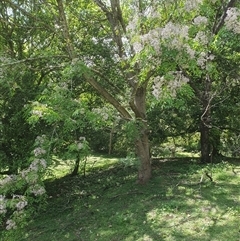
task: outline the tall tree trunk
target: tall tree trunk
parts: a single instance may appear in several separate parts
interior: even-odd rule
[[[211,158],[211,146],[210,137],[211,117],[211,101],[213,97],[212,95],[211,97],[211,84],[212,84],[210,79],[207,75],[205,82],[205,88],[201,97],[203,110],[203,114],[201,115],[200,126],[200,133],[201,153],[201,162],[204,163],[210,163],[212,159]]]
[[[140,86],[142,87],[138,87],[135,93],[134,97],[134,101],[130,102],[130,105],[135,114],[136,119],[138,127],[138,135],[135,142],[136,154],[139,160],[138,179],[138,183],[141,184],[145,184],[151,177],[151,159],[150,152],[149,137],[149,133],[148,126],[146,118],[146,86]]]
[[[210,145],[209,136],[209,129],[205,122],[201,120],[200,125],[200,135],[201,153],[201,162],[204,163],[210,163],[211,161]]]
[[[212,128],[210,131],[210,137],[211,141],[212,151],[211,150],[212,156],[213,158],[217,158],[221,156],[220,150],[218,149],[220,149],[221,141],[221,134],[220,130],[216,128]]]
[[[140,129],[141,127],[140,136],[137,138],[135,146],[136,148],[136,154],[139,160],[138,179],[138,183],[141,184],[145,184],[151,177],[151,161],[149,144],[148,131],[147,124],[142,122],[141,121]]]

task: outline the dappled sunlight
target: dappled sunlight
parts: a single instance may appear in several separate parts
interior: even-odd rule
[[[115,158],[93,157],[88,163],[90,167],[94,164],[96,168],[89,168],[85,178],[80,174],[74,177],[68,176],[46,181],[46,188],[49,198],[47,209],[29,224],[28,230],[23,230],[26,240],[34,240],[38,241],[49,240],[59,240],[63,237],[74,240],[97,240],[102,241],[111,240],[142,241],[146,240],[183,241],[200,240],[198,241],[215,240],[237,240],[238,236],[237,221],[239,217],[239,204],[238,189],[239,175],[234,175],[225,168],[219,168],[219,164],[212,167],[214,183],[205,177],[200,184],[203,166],[190,161],[170,161],[154,163],[154,175],[148,184],[141,186],[135,184],[136,176],[136,166],[126,166]],[[59,162],[60,167],[65,168],[63,163]]]

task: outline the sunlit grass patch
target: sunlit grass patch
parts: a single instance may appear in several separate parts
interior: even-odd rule
[[[112,240],[142,241],[146,240],[181,241],[203,241],[207,240],[224,241],[239,241],[239,224],[240,212],[239,187],[240,175],[233,173],[228,164],[215,164],[210,167],[197,164],[193,161],[161,161],[153,163],[153,177],[147,185],[141,186],[136,185],[136,167],[126,165],[115,158],[98,157],[90,157],[85,178],[80,172],[78,176],[73,177],[67,176],[46,181],[46,186],[49,197],[49,202],[46,211],[33,218],[27,228],[8,238],[9,241],[22,240],[48,241],[73,240],[101,241]],[[212,174],[213,182],[206,176],[201,180],[202,175],[210,168]]]
[[[64,176],[68,175],[72,172],[74,165],[74,160],[63,160],[59,158],[53,156],[52,160],[52,164],[48,167],[48,171],[45,179],[52,178],[60,178]],[[105,157],[98,155],[100,156],[89,156],[88,158],[87,156],[85,170],[87,174],[88,171],[92,172],[93,170],[97,170],[106,168],[110,167],[119,162],[118,158],[110,157]],[[83,174],[83,169],[82,171],[83,165],[83,160],[80,164],[79,170],[79,174]]]

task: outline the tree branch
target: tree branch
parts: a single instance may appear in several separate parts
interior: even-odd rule
[[[98,91],[101,95],[102,96],[111,104],[115,107],[122,116],[124,118],[130,120],[128,119],[132,119],[132,116],[130,114],[117,100],[105,89],[96,81],[93,78],[86,74],[84,74],[84,77],[88,83]]]
[[[105,14],[107,18],[110,25],[113,36],[113,38],[118,47],[118,53],[121,58],[124,54],[122,38],[122,32],[126,33],[126,28],[123,19],[120,4],[119,0],[111,0],[111,11],[107,8],[105,4],[100,0],[94,0],[96,4],[100,7]]]
[[[228,8],[233,7],[237,1],[238,0],[230,0],[227,5],[228,6],[224,7],[224,11],[220,18],[219,22],[215,25],[214,24],[213,31],[212,30],[213,34],[216,34],[214,35],[218,34],[218,33],[224,24],[224,21],[227,15],[227,12]]]

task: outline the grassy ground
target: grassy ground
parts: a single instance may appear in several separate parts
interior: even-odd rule
[[[201,165],[197,165],[195,161],[188,160],[154,161],[153,166],[153,177],[147,185],[143,186],[136,185],[136,168],[120,163],[117,159],[105,158],[91,158],[88,164],[88,170],[85,178],[80,175],[76,177],[60,177],[60,171],[58,171],[58,178],[46,181],[46,185],[49,196],[47,209],[32,219],[26,229],[13,233],[14,237],[8,237],[8,241],[65,241],[118,241],[122,240],[131,241],[222,241],[240,241],[240,163],[221,163],[208,167]],[[204,174],[205,170],[212,176],[213,182]],[[64,164],[61,169],[64,170]]]

